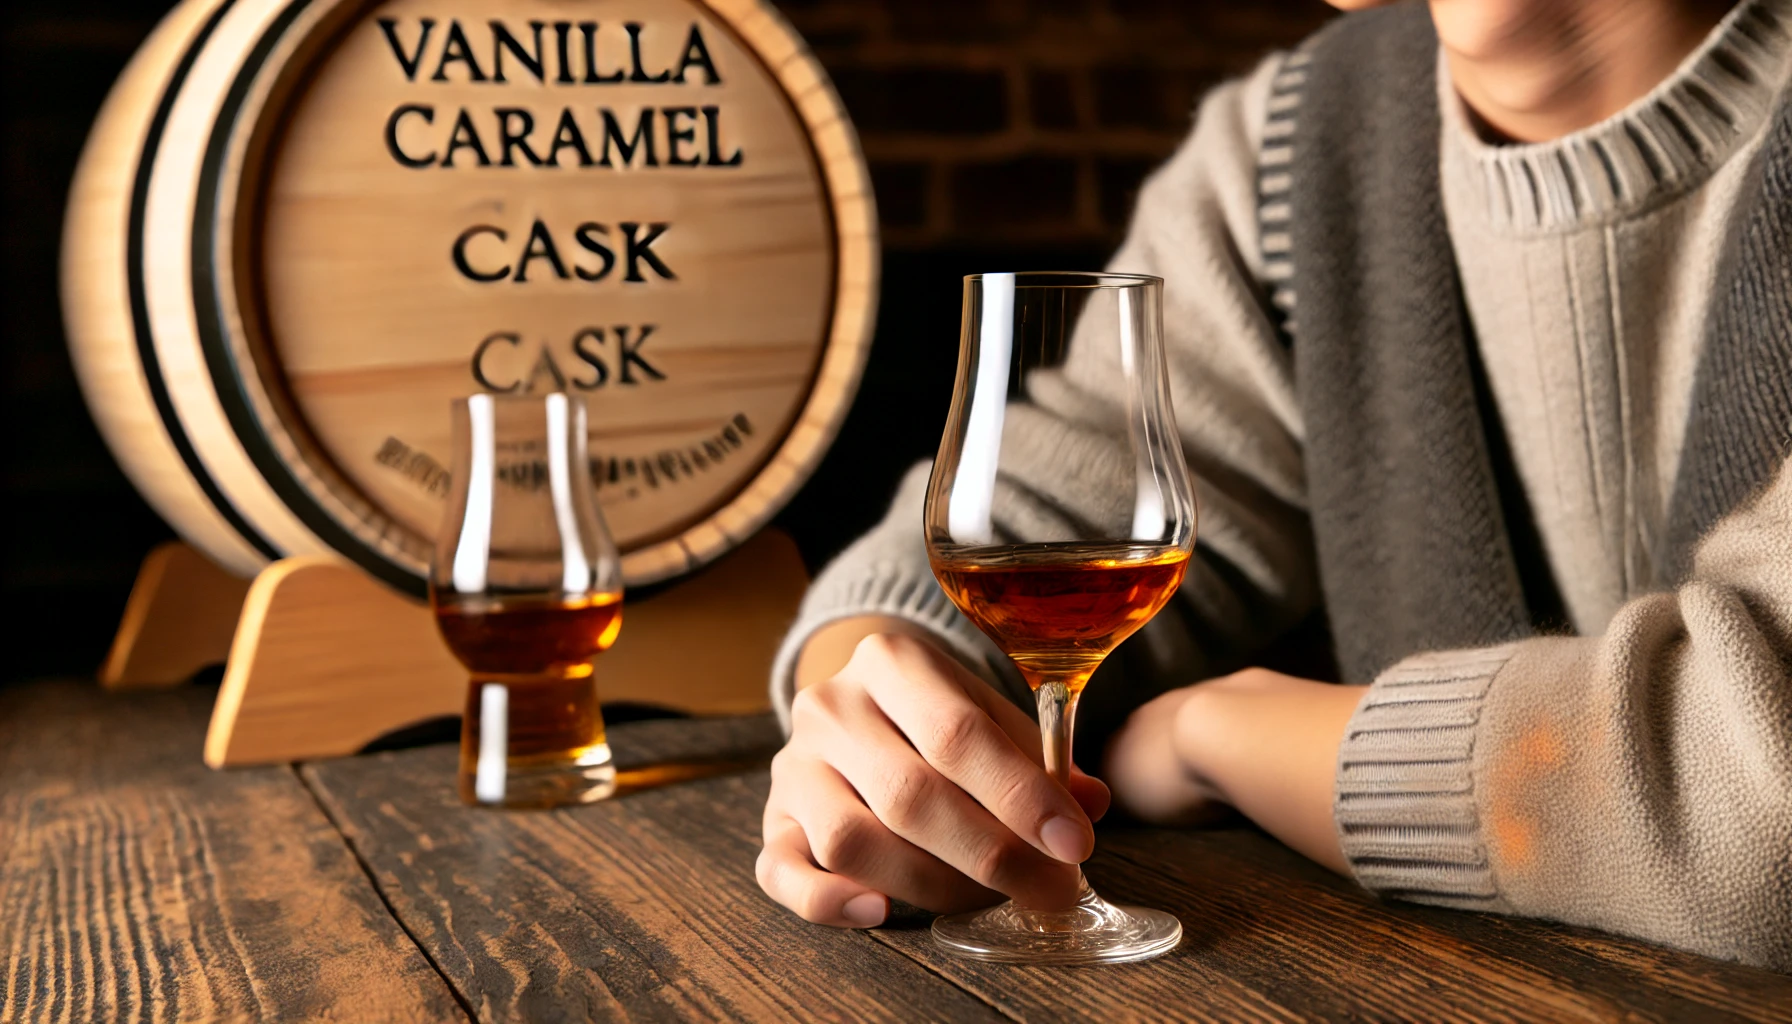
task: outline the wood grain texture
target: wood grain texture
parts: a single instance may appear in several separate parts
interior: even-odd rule
[[[878,931],[878,937],[1025,1020],[1130,1019],[1210,1021],[1383,1020],[1461,1021],[1714,1020],[1784,1021],[1792,999],[1792,978],[1579,928],[1379,900],[1250,828],[1216,830],[1102,829],[1087,873],[1096,890],[1115,902],[1145,904],[1173,911],[1185,925],[1181,948],[1158,961],[1085,972],[1003,968],[952,959],[935,950],[925,932]]]
[[[760,893],[752,877],[763,788],[760,774],[715,778],[632,794],[593,806],[549,812],[506,813],[461,807],[454,794],[455,752],[443,746],[309,765],[302,771],[373,871],[385,896],[481,1020],[1000,1021],[996,1011],[862,933],[815,928],[775,906]],[[623,772],[660,759],[767,753],[779,741],[774,723],[763,717],[736,721],[634,723],[613,728],[609,736]]]
[[[1249,829],[1194,831],[1104,828],[1088,874],[1104,895],[1175,911],[1187,929],[1180,949],[1152,963],[1095,969],[1031,969],[973,964],[938,954],[917,911],[869,933],[809,927],[762,896],[751,875],[767,778],[761,769],[644,789],[593,807],[516,814],[461,807],[454,795],[455,749],[442,745],[289,768],[208,773],[194,761],[209,692],[201,687],[105,697],[90,684],[48,682],[0,690],[0,1021],[223,1020],[631,1020],[1172,1021],[1787,1020],[1792,979],[1580,929],[1379,901]],[[780,741],[770,717],[629,723],[610,730],[622,775],[644,787],[718,761],[763,759]]]
[[[1187,936],[1177,952],[1150,963],[1085,970],[1013,968],[955,960],[933,948],[926,914],[913,913],[868,934],[804,927],[764,899],[750,875],[767,781],[763,773],[700,781],[587,809],[536,816],[465,812],[452,803],[453,752],[426,749],[305,769],[373,868],[398,912],[486,1019],[501,1019],[546,992],[649,1017],[661,1012],[755,1016],[768,1006],[760,964],[781,964],[780,989],[819,1016],[877,1013],[846,1001],[873,995],[866,972],[880,962],[849,942],[874,938],[1020,1021],[1583,1020],[1783,1020],[1792,1001],[1791,978],[1574,928],[1379,901],[1252,830],[1187,831],[1104,829],[1088,873],[1097,890],[1116,900],[1165,907],[1182,918]],[[593,977],[542,966],[554,945],[589,933],[574,962],[633,941],[631,955],[678,966],[653,984],[677,990],[651,1000],[612,985],[609,967],[598,968],[603,996]],[[493,934],[543,950],[524,975],[492,959]],[[726,747],[693,723],[653,723],[662,738],[682,735],[687,750]],[[618,748],[646,742],[637,725],[614,730]],[[920,1012],[924,1019],[946,1019],[944,1007]],[[519,912],[499,892],[532,909]],[[652,939],[628,937],[643,927]]]
[[[197,758],[211,693],[203,687],[107,696],[88,682],[50,681],[0,690],[0,1020],[26,1022],[287,1020],[434,1021],[465,1019],[451,993],[386,910],[344,842],[289,768],[215,774]]]

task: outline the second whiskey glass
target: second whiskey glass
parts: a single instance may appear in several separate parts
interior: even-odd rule
[[[466,803],[530,808],[590,802],[609,796],[617,784],[595,684],[593,658],[611,645],[620,631],[623,590],[619,555],[597,505],[589,468],[585,406],[578,398],[557,393],[540,396],[474,395],[453,404],[454,453],[451,491],[432,566],[429,597],[443,638],[471,675],[462,729],[460,796]]]

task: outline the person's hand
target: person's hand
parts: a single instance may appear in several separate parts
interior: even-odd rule
[[[859,642],[849,663],[830,678],[801,690],[793,703],[791,738],[774,760],[757,876],[767,895],[812,923],[867,928],[885,920],[892,897],[934,912],[951,913],[991,904],[1005,895],[1046,910],[1069,906],[1078,895],[1080,863],[1093,851],[1092,821],[1106,811],[1110,794],[1101,782],[1075,771],[1069,793],[1043,770],[1038,727],[1032,719],[931,643],[911,636],[874,634]]]
[[[1104,770],[1120,808],[1149,823],[1169,825],[1210,823],[1234,808],[1297,850],[1339,872],[1346,871],[1333,822],[1332,795],[1339,748],[1345,729],[1368,688],[1314,682],[1263,669],[1251,669],[1167,693],[1137,709],[1106,750]]]
[[[1154,825],[1190,826],[1211,824],[1230,815],[1231,809],[1220,790],[1199,771],[1199,759],[1185,756],[1186,743],[1179,734],[1191,731],[1186,722],[1181,730],[1177,727],[1184,710],[1202,689],[1199,685],[1174,689],[1137,708],[1109,743],[1101,770],[1112,788],[1115,803],[1125,814]],[[1191,717],[1201,714],[1197,707]]]

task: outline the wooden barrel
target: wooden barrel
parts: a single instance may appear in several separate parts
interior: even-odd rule
[[[857,140],[832,88],[793,30],[761,0],[188,0],[165,19],[117,83],[91,135],[72,192],[64,239],[63,297],[75,366],[101,431],[137,487],[185,538],[243,574],[285,555],[337,553],[398,588],[420,594],[447,484],[450,398],[475,391],[569,390],[587,397],[595,478],[631,584],[671,578],[712,560],[764,524],[813,471],[845,415],[868,352],[878,270],[874,208]]]

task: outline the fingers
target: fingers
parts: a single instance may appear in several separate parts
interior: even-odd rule
[[[756,864],[756,877],[763,890],[776,901],[810,922],[844,928],[865,928],[881,924],[888,915],[889,901],[887,896],[849,878],[822,870],[815,864],[802,829],[791,819],[783,818],[775,823],[768,821],[764,845]]]
[[[842,674],[858,680],[877,707],[908,740],[925,764],[967,794],[1011,831],[1044,854],[1064,863],[1079,863],[1093,852],[1094,836],[1089,817],[1072,794],[1043,770],[1036,724],[974,677],[961,680],[962,666],[929,645],[892,637],[877,637],[860,645],[874,665],[855,672],[858,656]],[[1010,729],[1022,729],[1032,740],[1030,751],[1018,745]],[[935,787],[917,777],[911,781],[929,792]],[[854,786],[871,799],[854,779]]]
[[[1112,805],[1112,794],[1110,788],[1104,781],[1088,775],[1073,767],[1070,779],[1070,792],[1091,822],[1101,821]]]
[[[821,760],[786,754],[773,761],[774,787],[786,797],[781,809],[801,828],[814,866],[897,899],[939,913],[952,913],[1000,902],[1001,894],[978,884],[954,868],[895,834],[868,808],[839,772]]]
[[[955,687],[986,713],[1034,765],[1043,763],[1042,743],[1038,724],[1029,714],[968,670],[961,663],[929,644],[917,643],[906,637],[880,637],[878,645],[863,645],[875,664],[893,666],[899,673],[911,670],[936,675]]]
[[[801,690],[793,707],[791,741],[775,761],[764,826],[766,844],[757,864],[760,884],[771,897],[810,921],[844,927],[868,927],[885,919],[891,896],[939,913],[989,905],[1004,893],[1027,905],[1049,910],[1074,903],[1082,882],[1076,865],[1093,849],[1091,820],[1105,813],[1112,798],[1105,784],[1076,771],[1062,787],[1041,767],[1038,728],[1029,717],[950,658],[923,641],[901,636],[873,636],[860,643],[849,666],[830,679]]]
[[[832,765],[888,830],[984,886],[1039,907],[1061,907],[1074,901],[1079,885],[1077,869],[1042,853],[983,807],[962,788],[930,766],[861,687],[824,685],[803,691],[793,708],[793,730],[819,759]],[[1046,779],[1056,799],[1087,826],[1081,811],[1063,790]],[[1040,814],[1029,814],[1029,830],[1038,836]],[[1000,739],[1011,759],[1020,756],[1006,739]]]
[[[1043,765],[1043,752],[1039,726],[1033,718],[1002,695],[972,675],[954,660],[950,662],[968,695],[982,707],[1023,753],[1031,764]],[[1101,780],[1087,774],[1072,764],[1069,791],[1092,822],[1101,820],[1113,804],[1110,788]]]

